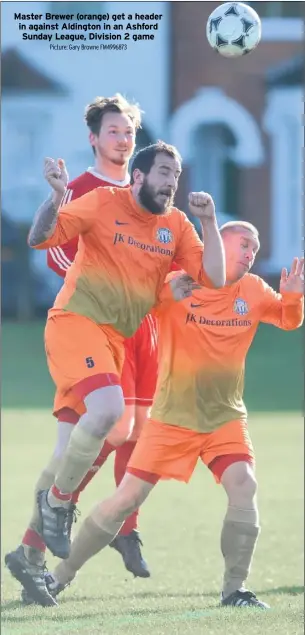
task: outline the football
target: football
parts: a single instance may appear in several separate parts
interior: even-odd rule
[[[255,49],[261,38],[261,22],[257,13],[249,6],[243,3],[237,2],[226,2],[215,9],[208,18],[206,32],[208,41],[212,48],[225,57],[239,57],[249,53]]]

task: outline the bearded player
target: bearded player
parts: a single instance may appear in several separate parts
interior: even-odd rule
[[[123,416],[110,433],[95,463],[73,495],[71,507],[71,526],[79,496],[112,452],[115,451],[114,467],[116,485],[120,483],[127,464],[135,445],[139,430],[147,416],[148,410],[151,405],[156,383],[157,369],[156,327],[154,317],[147,315],[135,335],[125,341],[125,360],[121,379],[125,402],[125,410]],[[136,133],[141,124],[141,113],[137,105],[130,103],[118,94],[110,98],[97,97],[85,110],[85,120],[89,130],[89,140],[95,157],[94,166],[69,183],[61,205],[76,199],[97,187],[105,186],[128,187],[130,180],[128,169],[129,160],[134,151]],[[37,566],[39,573],[45,565],[45,553],[46,547],[40,535],[40,523],[36,500],[37,492],[52,483],[54,476],[54,465],[68,443],[71,432],[83,413],[83,409],[78,402],[57,392],[54,405],[54,415],[57,419],[57,443],[53,457],[40,476],[36,486],[33,514],[18,550],[32,565],[34,571]],[[148,567],[142,556],[140,547],[141,542],[137,527],[138,512],[134,511],[126,521],[120,533],[110,546],[115,548],[122,555],[126,568],[136,576],[145,578],[151,576]],[[50,248],[47,253],[48,265],[55,273],[64,278],[75,257],[78,246],[78,236],[64,245]],[[30,603],[30,597],[23,590],[22,597],[26,603]],[[46,574],[47,581],[51,582],[50,576]]]
[[[108,437],[97,460],[73,496],[72,503],[76,505],[80,495],[111,453],[115,451],[114,471],[116,484],[120,484],[140,430],[151,406],[156,383],[157,369],[157,337],[155,321],[151,315],[146,315],[135,336],[125,341],[125,360],[121,379],[125,402],[125,413]],[[95,165],[69,184],[63,202],[65,204],[100,186],[128,187],[130,180],[128,169],[129,160],[134,151],[136,131],[141,126],[141,113],[137,105],[131,104],[118,94],[110,98],[98,98],[85,109],[85,120],[89,130],[89,140],[94,153]],[[126,521],[119,535],[111,545],[121,553],[127,570],[140,577],[150,577],[150,572],[140,550],[141,541],[137,528],[138,511],[135,511]],[[65,245],[48,249],[48,266],[59,275],[63,277],[74,260],[79,240],[75,238]],[[62,429],[68,424],[67,433],[78,421],[82,412],[57,393],[55,398],[54,413]],[[31,538],[31,531],[26,537]]]
[[[181,172],[181,157],[174,147],[161,141],[140,151],[133,161],[131,188],[98,188],[59,209],[66,188],[68,176],[63,161],[45,160],[45,176],[53,190],[51,195],[39,208],[30,231],[28,240],[31,247],[41,249],[63,245],[70,239],[79,236],[78,254],[68,271],[62,288],[49,312],[45,332],[45,348],[49,369],[60,395],[74,397],[86,409],[72,431],[67,446],[57,461],[55,477],[52,486],[38,492],[38,505],[44,541],[55,557],[67,558],[70,551],[70,535],[68,529],[72,496],[99,455],[105,439],[123,412],[123,396],[120,380],[124,358],[123,338],[131,337],[139,327],[142,320],[155,304],[174,261],[200,285],[223,286],[225,278],[223,247],[217,224],[213,202],[210,196],[203,192],[189,194],[190,212],[200,220],[205,241],[204,246],[185,214],[172,206]],[[50,597],[43,576],[30,570],[29,563],[13,552],[5,557],[5,561],[11,572],[35,600],[50,605]]]

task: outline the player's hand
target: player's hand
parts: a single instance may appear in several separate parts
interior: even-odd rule
[[[291,292],[304,294],[304,258],[299,259],[297,257],[293,259],[290,272],[289,274],[286,268],[282,269],[280,284],[280,293]]]
[[[213,199],[209,193],[203,192],[191,192],[188,197],[189,203],[190,212],[202,222],[211,221],[216,221],[215,209],[215,205]]]
[[[192,295],[194,289],[200,289],[201,287],[196,283],[194,281],[190,276],[186,274],[181,275],[174,278],[169,282],[173,296],[176,301],[180,301]]]
[[[69,179],[64,160],[59,158],[56,162],[54,159],[47,157],[44,163],[44,176],[45,178],[56,194],[63,196],[65,192]]]

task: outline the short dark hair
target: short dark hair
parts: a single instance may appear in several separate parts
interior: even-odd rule
[[[158,139],[157,143],[148,146],[141,149],[135,156],[132,162],[131,169],[131,177],[130,181],[131,185],[134,183],[133,174],[135,169],[138,169],[146,175],[148,175],[154,163],[155,159],[158,154],[165,154],[170,157],[176,159],[181,163],[182,159],[177,149],[172,145],[166,143]]]
[[[87,106],[85,110],[85,122],[92,133],[98,135],[101,127],[103,116],[109,112],[113,112],[128,115],[133,123],[136,130],[141,127],[141,111],[138,104],[128,102],[120,93],[116,93],[113,97],[96,97],[94,101]]]

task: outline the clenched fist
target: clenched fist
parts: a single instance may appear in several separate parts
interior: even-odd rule
[[[69,179],[67,171],[63,159],[58,159],[57,162],[54,159],[47,157],[44,163],[44,177],[57,195],[63,196],[65,192]]]
[[[216,219],[215,210],[215,205],[213,200],[210,194],[203,192],[191,192],[188,197],[189,203],[190,212],[202,222],[209,221],[213,221]]]

